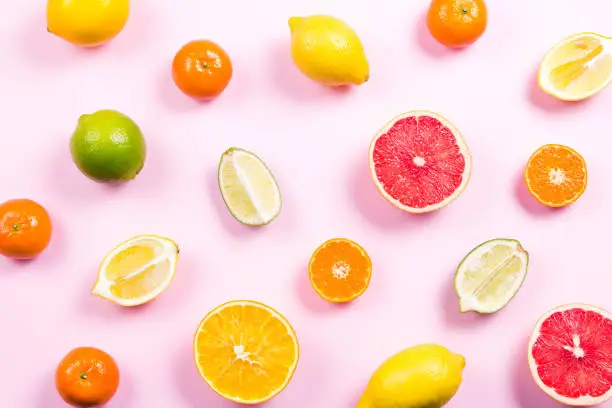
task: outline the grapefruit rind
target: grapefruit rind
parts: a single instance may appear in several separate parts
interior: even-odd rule
[[[568,146],[557,144],[545,144],[536,150],[529,158],[524,171],[524,179],[529,193],[541,204],[553,208],[559,208],[568,206],[574,203],[583,195],[586,190],[588,182],[588,174],[585,160],[580,153]],[[536,157],[543,151],[552,148],[557,148],[564,149],[572,153],[576,158],[580,160],[584,170],[584,182],[581,189],[570,199],[557,203],[549,202],[541,198],[539,194],[535,190],[528,175],[531,164]]]
[[[271,307],[259,302],[251,300],[234,300],[222,304],[209,311],[200,323],[194,337],[193,343],[194,361],[199,374],[209,387],[220,396],[235,403],[246,405],[256,405],[264,403],[274,398],[284,390],[292,380],[298,365],[300,353],[299,348],[299,343],[295,331],[287,319],[277,311]],[[281,386],[264,398],[258,399],[248,400],[237,397],[225,395],[219,391],[212,381],[206,377],[202,369],[198,363],[198,335],[209,318],[217,314],[223,309],[235,306],[251,306],[263,308],[285,325],[287,329],[287,334],[292,338],[295,345],[295,353],[294,363],[290,368],[289,374]]]
[[[579,39],[595,39],[599,41],[603,48],[602,54],[612,58],[612,38],[595,33],[589,32],[582,32],[570,36],[560,41],[548,50],[541,62],[538,73],[538,83],[541,89],[546,93],[561,100],[572,102],[583,100],[592,96],[598,93],[608,86],[612,81],[612,70],[609,71],[607,76],[598,86],[594,87],[588,91],[581,93],[564,92],[556,87],[550,82],[549,78],[551,71],[558,67],[551,66],[550,61],[562,47]],[[586,69],[590,68],[587,65]]]
[[[570,398],[560,395],[553,389],[544,384],[539,375],[537,369],[537,365],[532,355],[532,350],[540,334],[540,329],[542,325],[549,317],[555,313],[578,308],[583,310],[596,312],[606,318],[612,320],[612,314],[605,310],[591,305],[578,303],[563,305],[551,310],[540,317],[535,326],[530,338],[527,350],[528,356],[528,362],[531,374],[534,380],[541,390],[553,399],[560,403],[570,406],[594,406],[605,402],[612,398],[612,388],[605,394],[600,397],[582,396],[578,398]]]
[[[326,241],[318,247],[316,249],[310,259],[308,268],[309,272],[309,277],[311,285],[317,294],[324,300],[334,303],[346,303],[355,300],[365,293],[369,286],[371,280],[372,270],[372,264],[370,256],[365,249],[355,242],[349,239],[343,238],[333,238]],[[346,297],[331,297],[326,294],[314,283],[313,276],[313,265],[316,259],[316,256],[320,251],[333,242],[340,242],[347,243],[358,250],[367,260],[370,266],[370,270],[366,281],[362,289]]]
[[[396,116],[383,127],[376,135],[371,142],[369,150],[369,163],[371,176],[378,190],[385,199],[394,206],[399,209],[414,214],[421,214],[431,212],[447,206],[460,196],[467,186],[471,175],[472,164],[471,155],[467,145],[461,134],[457,128],[445,118],[433,112],[425,110],[414,110]],[[420,116],[428,116],[438,120],[451,131],[462,154],[465,160],[465,166],[461,183],[453,193],[438,203],[421,208],[407,206],[391,196],[384,188],[378,179],[373,158],[377,140],[391,129],[395,123],[402,119],[409,117],[418,117]]]
[[[522,286],[527,275],[529,262],[529,255],[517,239],[497,238],[482,243],[470,251],[463,259],[460,263],[455,274],[454,283],[455,292],[459,301],[459,308],[461,313],[475,312],[481,314],[490,314],[498,312],[508,305],[514,298]],[[467,263],[473,259],[478,259],[496,245],[505,245],[512,248],[514,251],[513,255],[517,256],[521,262],[520,278],[514,281],[514,285],[506,292],[506,296],[491,305],[484,304],[476,299],[473,294],[462,293],[461,284],[466,275],[465,275]],[[493,277],[488,277],[486,281],[490,282]]]
[[[240,223],[247,226],[264,226],[272,222],[280,215],[282,208],[282,196],[276,180],[272,172],[261,158],[255,154],[247,150],[236,147],[231,147],[223,153],[220,159],[218,167],[218,185],[223,201],[231,215]],[[239,169],[233,163],[233,157],[236,155],[242,155],[250,158],[260,166],[262,173],[266,173],[268,181],[273,188],[274,199],[276,203],[274,210],[267,214],[263,214],[262,211],[257,211],[255,217],[239,213],[234,207],[227,187],[224,181],[223,172],[224,166],[231,165],[235,167],[239,175]],[[243,184],[248,194],[249,199],[254,203],[257,199],[256,194],[244,182]]]
[[[179,247],[175,242],[168,238],[150,234],[143,234],[134,237],[118,245],[106,255],[101,264],[98,271],[98,277],[90,293],[103,299],[108,300],[120,306],[131,307],[142,305],[156,298],[168,288],[175,274],[178,261]],[[122,298],[112,294],[111,287],[114,283],[106,277],[105,270],[108,265],[118,253],[140,242],[148,240],[153,241],[162,245],[162,250],[156,258],[146,265],[141,268],[141,270],[168,260],[169,262],[169,271],[164,281],[154,290],[143,295],[137,298]]]

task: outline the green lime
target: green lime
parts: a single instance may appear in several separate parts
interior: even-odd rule
[[[71,137],[70,146],[73,160],[82,173],[95,181],[104,182],[119,182],[133,179],[143,168],[146,155],[146,146],[144,138],[138,126],[128,116],[113,110],[101,110],[92,114],[82,115],[79,119],[76,129]]]
[[[459,298],[460,312],[466,312],[473,311],[478,313],[487,314],[494,313],[500,310],[508,304],[519,290],[527,274],[529,256],[518,240],[497,238],[483,243],[475,248],[461,261],[455,276],[455,290]]]

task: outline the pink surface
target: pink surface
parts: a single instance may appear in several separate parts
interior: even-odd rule
[[[235,406],[217,397],[199,378],[192,362],[192,334],[206,312],[223,301],[246,298],[266,302],[286,315],[298,332],[302,355],[294,381],[267,408],[352,408],[375,367],[397,350],[424,342],[438,342],[467,357],[464,383],[449,408],[548,408],[557,407],[532,382],[526,362],[526,341],[540,313],[565,302],[586,302],[611,309],[609,245],[612,161],[610,136],[612,89],[581,104],[562,104],[540,93],[533,82],[540,58],[557,40],[580,31],[608,32],[612,4],[607,0],[568,0],[512,1],[490,0],[490,25],[483,39],[464,52],[450,52],[433,43],[424,30],[423,15],[428,1],[321,0],[267,1],[134,0],[131,18],[124,32],[109,46],[95,50],[78,50],[45,32],[45,1],[3,1],[0,39],[1,200],[17,197],[33,198],[47,207],[56,226],[52,244],[39,260],[20,264],[0,258],[1,343],[0,354],[1,408],[64,408],[54,389],[53,371],[64,354],[78,345],[98,346],[115,356],[122,371],[122,385],[108,408],[222,408]],[[367,152],[371,137],[395,114],[422,107],[442,113],[462,131],[473,154],[473,176],[464,194],[449,208],[429,216],[408,216],[381,199],[368,175]],[[287,19],[291,16],[326,12],[344,19],[361,34],[372,68],[370,83],[348,92],[326,90],[302,77],[289,59]],[[128,311],[89,295],[100,260],[117,243],[143,232],[173,237],[182,248],[177,275],[168,291],[148,306]],[[104,108],[119,109],[139,123],[147,139],[149,152],[145,168],[137,180],[116,188],[95,184],[80,174],[70,159],[68,141],[79,115]],[[506,309],[491,317],[459,315],[451,281],[457,264],[470,249],[486,239],[505,236],[519,239],[531,255],[530,271],[523,289]],[[216,168],[220,153],[233,144],[259,153],[276,174],[285,200],[281,217],[263,229],[244,228],[229,216],[216,189]],[[311,253],[321,242],[336,235],[352,238],[368,250],[375,266],[371,287],[360,300],[346,307],[334,307],[319,299],[308,285],[306,266]],[[521,177],[524,164],[536,147],[548,142],[569,144],[584,156],[589,166],[589,185],[584,196],[571,208],[552,212],[540,206],[525,192]],[[170,76],[171,59],[182,44],[198,37],[220,42],[234,61],[234,78],[222,97],[210,104],[195,103],[176,91]]]

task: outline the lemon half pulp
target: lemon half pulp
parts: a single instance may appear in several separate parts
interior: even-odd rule
[[[124,242],[110,252],[104,259],[100,267],[97,281],[92,291],[95,295],[123,306],[135,306],[143,304],[153,299],[163,292],[169,285],[175,272],[178,259],[178,246],[172,240],[152,235],[141,235]]]
[[[541,63],[539,71],[539,85],[545,92],[562,100],[575,101],[585,99],[601,91],[612,81],[612,38],[593,33],[580,33],[569,37],[556,44],[545,56]]]

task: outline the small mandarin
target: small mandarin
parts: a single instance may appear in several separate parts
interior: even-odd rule
[[[228,54],[218,45],[212,41],[204,40],[190,41],[180,49],[174,58],[172,68],[173,78],[176,85],[183,93],[195,99],[206,100],[215,98],[221,94],[229,83],[232,77],[232,65]]]
[[[453,48],[459,48],[467,46],[475,42],[485,31],[487,24],[487,9],[483,0],[432,0],[427,16],[427,26],[432,36],[443,45]]]
[[[363,248],[353,241],[341,238],[328,240],[316,249],[309,262],[309,276],[313,289],[324,299],[331,302],[340,303],[352,301],[363,294],[369,285],[372,272],[372,264],[369,256]]]
[[[52,233],[52,224],[48,213],[42,206],[34,201],[27,199],[13,199],[0,204],[0,254],[15,259],[30,259],[34,258],[44,251],[48,245],[50,241]]]
[[[76,407],[95,407],[106,404],[115,394],[119,385],[119,370],[113,358],[104,351],[91,347],[80,347],[74,349],[63,358],[56,370],[56,389],[64,401]]]

